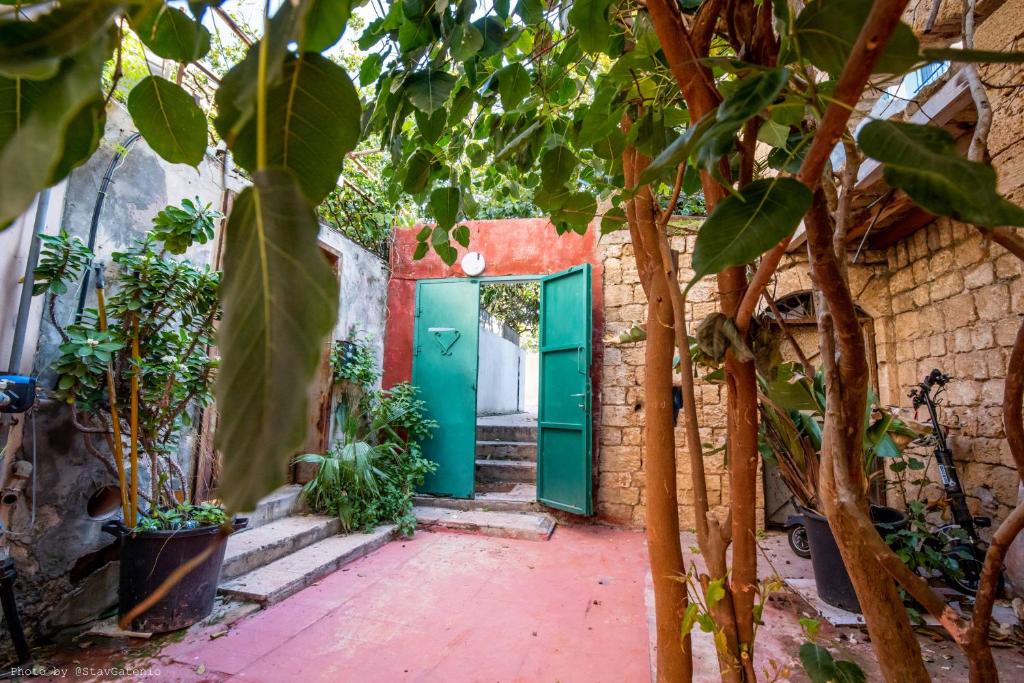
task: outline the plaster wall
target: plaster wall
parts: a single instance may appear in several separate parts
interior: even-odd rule
[[[112,538],[100,531],[101,520],[90,516],[87,506],[90,496],[104,486],[117,484],[114,473],[85,449],[82,435],[72,426],[70,412],[65,405],[43,399],[32,413],[22,417],[22,459],[35,461],[35,479],[13,512],[12,533],[5,540],[18,572],[16,591],[22,619],[30,637],[87,621],[116,602],[117,563]],[[207,155],[197,168],[165,163],[141,140],[136,142],[115,172],[97,228],[95,252],[109,266],[112,253],[126,248],[147,232],[156,213],[168,204],[195,197],[220,209],[224,193],[240,190],[243,180],[223,168],[222,158]],[[105,134],[97,152],[52,194],[46,227],[48,233],[62,228],[88,242],[92,214],[101,181],[112,156],[133,132],[127,113],[116,103],[110,104]],[[48,369],[59,352],[60,336],[46,316],[38,317],[43,304],[41,296],[33,304],[35,319],[24,354],[43,387],[51,387],[54,374]],[[0,270],[5,283],[2,296],[5,320],[10,309],[8,296],[23,271],[34,207],[13,228],[0,236],[13,251],[4,250]],[[74,319],[78,291],[73,289],[55,300],[56,318],[64,326]],[[212,263],[217,240],[191,250],[187,257],[196,263]],[[193,442],[186,438],[179,461],[188,470]],[[10,640],[0,627],[0,659],[7,660]],[[140,468],[141,483],[145,491],[149,469]],[[85,307],[95,307],[95,294],[90,290]],[[6,319],[2,331],[8,334]]]
[[[479,332],[479,346],[477,415],[504,414],[518,412],[522,407],[520,400],[521,389],[525,367],[525,352],[516,344],[482,325]]]
[[[368,345],[376,359],[378,368],[383,367],[384,346],[387,316],[387,296],[390,273],[389,266],[375,255],[332,229],[322,226],[319,239],[321,247],[338,256],[340,273],[338,319],[332,335],[335,340],[348,340],[359,338]]]

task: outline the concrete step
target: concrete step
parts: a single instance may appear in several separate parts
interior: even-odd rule
[[[545,541],[549,539],[556,525],[554,518],[546,514],[537,513],[504,512],[477,510],[458,510],[440,507],[414,506],[413,510],[419,527],[425,529],[440,529],[480,534],[488,536],[529,540]]]
[[[496,460],[476,459],[476,482],[483,484],[514,482],[525,482],[532,483],[536,481],[536,462],[521,460]]]
[[[542,511],[543,507],[536,501],[536,487],[532,484],[519,483],[514,485],[510,491],[478,492],[474,499],[463,499],[439,497],[427,495],[418,495],[413,498],[414,505],[426,507],[439,507],[466,511],[475,510],[510,512],[535,512]]]
[[[284,486],[267,495],[258,502],[255,510],[238,515],[249,519],[246,531],[252,530],[269,523],[286,517],[304,508],[300,497],[301,485],[294,484]]]
[[[481,441],[497,441],[528,442],[537,443],[537,426],[533,425],[477,423],[476,438]]]
[[[536,441],[476,441],[476,453],[477,459],[490,460],[505,460],[536,461],[537,455]]]
[[[229,580],[275,561],[286,555],[338,533],[341,528],[340,520],[336,517],[308,515],[296,515],[271,522],[244,533],[234,534],[228,539],[224,563],[221,574],[221,582]]]
[[[352,561],[367,554],[389,542],[396,535],[397,527],[393,525],[384,525],[369,533],[331,536],[220,585],[218,593],[235,599],[253,601],[266,605],[271,605],[281,601]]]

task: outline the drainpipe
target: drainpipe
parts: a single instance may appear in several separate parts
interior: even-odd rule
[[[119,163],[127,154],[130,149],[140,137],[140,133],[136,132],[129,136],[111,158],[98,190],[91,221],[87,245],[90,251],[94,250],[97,236],[99,220],[102,209],[113,174],[119,167]],[[89,287],[90,270],[86,269],[81,286],[75,316],[76,321],[80,319],[84,309]]]
[[[34,274],[41,248],[39,237],[45,227],[46,216],[48,209],[51,190],[47,188],[39,193],[37,203],[33,226],[29,253],[27,260],[17,315],[12,347],[8,367],[11,374],[19,374],[31,303],[33,286]]]

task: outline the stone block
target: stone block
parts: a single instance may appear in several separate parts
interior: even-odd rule
[[[994,328],[994,339],[996,344],[1003,347],[1012,347],[1020,324],[1019,316],[1011,316],[1013,317],[1003,319],[996,322]]]
[[[994,325],[987,323],[978,323],[970,328],[972,348],[979,350],[991,348],[994,344]]]
[[[600,429],[600,444],[603,446],[608,446],[621,445],[622,441],[622,434],[623,428],[615,428],[602,426]]]
[[[965,286],[969,289],[974,289],[993,283],[995,276],[995,267],[991,261],[984,261],[966,271],[964,278]]]
[[[980,234],[973,236],[957,244],[953,247],[954,257],[958,265],[964,268],[975,264],[982,260],[986,255]]]
[[[1009,313],[1010,301],[1010,294],[1009,287],[1004,284],[995,284],[976,290],[974,294],[975,305],[980,319],[994,321],[1004,317]]]
[[[638,522],[634,514],[633,506],[604,502],[599,499],[597,505],[597,513],[600,518],[612,524],[621,525],[633,525]],[[642,524],[642,514],[641,516],[640,524]]]
[[[630,285],[613,285],[605,288],[604,297],[604,305],[607,307],[621,306],[634,303],[633,298],[633,287]]]
[[[960,293],[964,290],[964,276],[958,271],[952,271],[941,274],[935,273],[936,278],[932,282],[929,290],[932,301],[940,301]]]
[[[948,329],[956,329],[972,323],[978,319],[978,315],[974,304],[975,298],[969,293],[963,293],[944,301],[941,307],[945,327]],[[896,324],[899,325],[898,319]]]
[[[1021,263],[1017,257],[1008,253],[998,257],[994,264],[995,276],[1001,279],[1005,279],[1020,276],[1022,272]]]
[[[920,255],[915,258],[911,265],[911,269],[915,285],[919,286],[923,285],[927,286],[931,279],[931,274],[929,270],[927,259]]]
[[[633,472],[640,469],[641,461],[640,447],[624,446],[609,446],[601,449],[599,468],[600,472]]]
[[[917,286],[909,291],[912,301],[914,307],[919,308],[926,306],[932,301],[932,296],[929,287],[921,285],[923,286]]]
[[[1004,401],[1004,379],[990,379],[981,384],[980,391],[980,399],[983,405],[994,406],[1003,405]]]

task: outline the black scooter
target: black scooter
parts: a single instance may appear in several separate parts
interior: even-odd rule
[[[953,455],[946,440],[946,434],[939,421],[937,407],[941,401],[937,400],[951,378],[937,369],[933,369],[929,375],[909,394],[916,412],[922,405],[927,408],[933,432],[928,438],[935,445],[934,454],[945,496],[947,500],[953,521],[938,528],[935,538],[931,541],[939,552],[955,556],[961,571],[947,574],[943,577],[954,589],[973,596],[977,591],[988,545],[978,536],[978,529],[991,526],[992,520],[986,516],[972,516],[968,507],[964,490],[959,478]],[[1002,577],[997,592],[1001,591]]]

